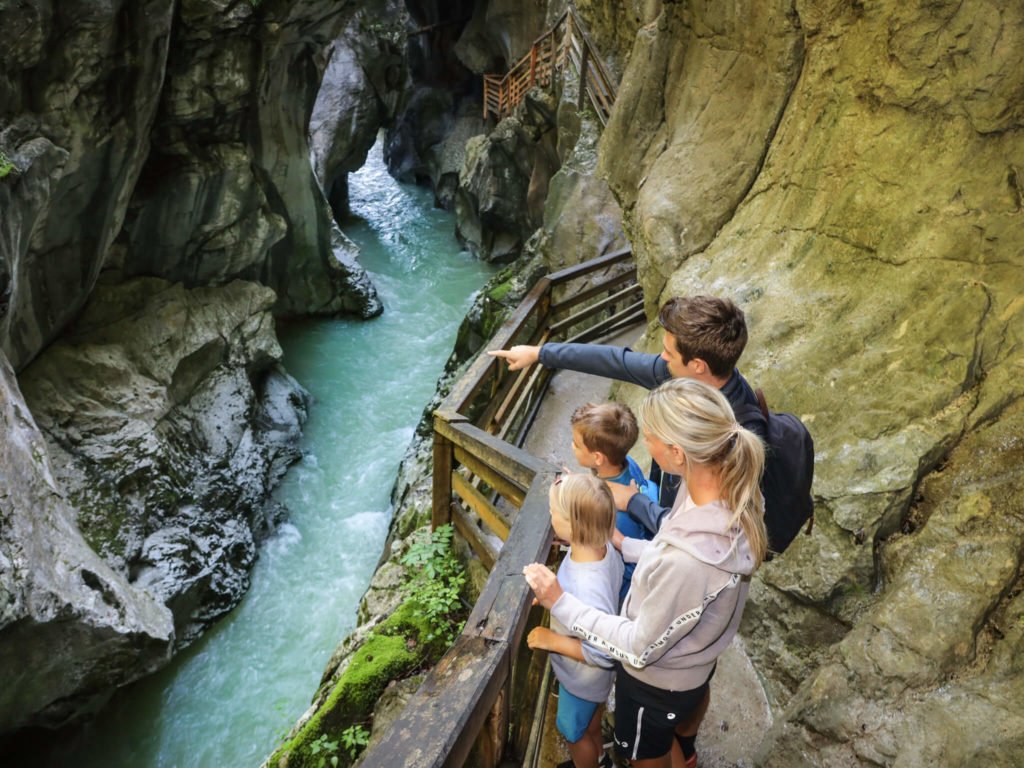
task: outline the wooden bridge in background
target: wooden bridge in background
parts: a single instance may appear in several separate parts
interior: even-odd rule
[[[487,119],[492,114],[501,119],[511,114],[533,86],[551,87],[559,74],[570,64],[574,70],[580,83],[577,108],[582,110],[585,98],[589,99],[602,125],[606,125],[615,101],[617,87],[605,68],[601,58],[574,9],[570,6],[549,31],[536,40],[527,54],[504,75],[484,75],[483,118]]]
[[[536,766],[543,716],[546,653],[532,653],[525,644],[526,627],[537,624],[542,611],[531,608],[532,595],[521,573],[526,563],[550,561],[553,552],[547,492],[557,468],[521,449],[553,372],[539,365],[511,374],[504,362],[482,353],[455,385],[434,416],[432,527],[453,523],[491,574],[458,639],[430,673],[378,746],[365,754],[362,768],[461,766],[472,753],[474,762],[489,768],[500,765]],[[485,347],[490,350],[557,340],[585,342],[607,336],[645,319],[641,286],[637,282],[631,251],[627,248],[541,278]]]

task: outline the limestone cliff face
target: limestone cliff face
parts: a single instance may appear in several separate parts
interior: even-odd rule
[[[256,284],[236,282],[221,288],[188,289],[153,278],[140,278],[98,290],[69,335],[49,348],[20,375],[20,386],[45,437],[56,480],[78,512],[77,525],[93,548],[132,583],[159,598],[174,614],[177,647],[183,646],[243,596],[255,554],[255,540],[279,514],[265,494],[299,456],[296,445],[306,409],[306,394],[276,366],[281,357],[270,313],[274,292]]]
[[[436,2],[432,0],[411,0],[405,4],[410,18],[405,53],[408,74],[393,122],[388,126],[385,147],[385,156],[390,173],[401,181],[429,184],[434,190],[437,204],[449,211],[452,207],[467,139],[484,132],[479,96],[479,80],[456,55],[455,47],[477,4],[474,0],[459,0],[455,2]]]
[[[0,666],[4,671],[4,684],[0,690],[0,723],[3,731],[27,725],[58,726],[94,704],[105,692],[155,670],[169,659],[174,630],[170,611],[114,570],[90,548],[75,525],[75,512],[61,491],[47,458],[47,445],[20,393],[10,364],[0,354],[0,488],[0,656]]]
[[[314,169],[337,221],[342,221],[349,211],[347,174],[362,167],[380,129],[394,118],[402,87],[406,83],[407,69],[402,47],[408,18],[403,2],[390,0],[385,3],[367,5],[360,10],[330,48],[328,61],[310,120],[309,130]]]
[[[371,286],[355,263],[343,263],[333,254],[329,216],[309,165],[306,126],[319,82],[317,55],[353,13],[353,5],[303,1],[240,2],[145,0],[141,2],[24,3],[0,8],[6,41],[0,54],[0,149],[16,168],[0,181],[0,295],[5,295],[1,345],[16,369],[22,368],[83,308],[102,269],[158,276],[192,285],[223,283],[241,275],[260,280],[278,291],[278,311],[291,314],[349,312],[368,315],[380,310]]]
[[[4,669],[33,670],[38,680],[18,679],[0,695],[0,733],[25,724],[55,725],[88,712],[116,687],[153,670],[241,599],[259,535],[280,512],[266,496],[293,459],[306,404],[301,389],[280,368],[272,314],[373,314],[381,310],[374,291],[332,218],[309,163],[307,125],[323,66],[323,51],[356,11],[356,4],[303,0],[160,0],[54,3],[32,0],[0,5],[4,43],[0,48],[0,351],[21,380],[5,368],[3,401],[13,409],[0,428],[3,509],[0,518],[0,649]]]
[[[752,593],[744,632],[781,714],[760,758],[768,766],[982,764],[1008,767],[1022,762],[1020,706],[1024,679],[1018,664],[1023,542],[1019,458],[1022,340],[1021,272],[1024,234],[1020,227],[1024,18],[1020,11],[978,1],[909,7],[898,3],[665,3],[654,20],[641,29],[624,75],[616,111],[600,144],[601,166],[620,201],[651,305],[677,294],[710,293],[733,297],[747,310],[752,339],[740,367],[776,408],[800,413],[816,437],[815,532],[763,569]]]

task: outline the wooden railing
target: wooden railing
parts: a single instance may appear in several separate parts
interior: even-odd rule
[[[503,76],[490,74],[484,75],[483,118],[487,119],[492,114],[500,119],[509,115],[521,102],[528,90],[536,85],[547,87],[554,83],[556,75],[571,64],[578,78],[579,88],[577,108],[582,109],[585,97],[589,99],[602,125],[606,124],[615,100],[616,86],[603,64],[602,59],[575,11],[570,7],[547,32],[536,40],[528,53]]]
[[[523,641],[531,615],[531,594],[522,575],[523,565],[550,559],[552,538],[547,493],[557,468],[523,451],[521,447],[552,373],[539,365],[509,375],[504,362],[482,354],[456,383],[434,416],[433,527],[452,522],[491,573],[457,641],[430,673],[379,745],[364,757],[363,768],[424,767],[461,766],[475,748],[474,762],[493,767],[504,759],[522,759],[529,746],[538,744],[535,713],[545,657],[531,653]],[[487,349],[508,348],[516,344],[540,344],[550,340],[586,341],[604,336],[644,319],[643,300],[629,250],[622,250],[541,278],[487,345]]]

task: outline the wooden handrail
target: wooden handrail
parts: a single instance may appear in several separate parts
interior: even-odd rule
[[[528,90],[538,83],[549,86],[555,83],[555,75],[571,63],[576,71],[579,82],[578,108],[582,109],[585,97],[589,99],[602,125],[606,124],[614,104],[617,88],[607,71],[597,50],[574,8],[570,7],[559,18],[549,30],[536,39],[530,49],[504,76],[491,74],[484,74],[483,116],[485,120],[492,114],[501,119],[510,115],[521,102]]]
[[[530,728],[509,728],[510,711],[534,712],[543,669],[522,644],[530,617],[531,593],[522,576],[523,565],[547,559],[552,547],[547,492],[557,469],[518,447],[538,407],[551,372],[538,366],[517,376],[504,376],[505,363],[482,354],[454,385],[434,416],[433,527],[452,522],[490,573],[457,641],[430,673],[381,742],[364,756],[363,765],[374,768],[397,765],[431,768],[461,765],[482,733],[490,734],[492,746],[500,753],[510,737],[512,750],[522,754],[530,737]],[[630,317],[643,317],[642,295],[632,302],[640,286],[620,287],[637,276],[634,269],[615,268],[630,258],[631,250],[620,250],[541,278],[491,338],[487,349],[507,348],[517,343],[536,343],[582,325],[586,333],[617,326]],[[592,305],[569,315],[581,293],[595,299]],[[574,298],[553,305],[552,294],[556,289],[572,292]],[[489,500],[476,486],[485,482],[495,495]],[[526,702],[516,710],[508,701],[513,695]],[[585,280],[586,289],[572,291],[574,280]],[[483,759],[486,765],[496,765],[500,754]],[[505,541],[499,552],[495,545],[498,539]],[[610,274],[597,276],[600,270],[610,268]]]

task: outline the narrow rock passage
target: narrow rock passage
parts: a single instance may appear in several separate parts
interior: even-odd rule
[[[95,722],[70,737],[38,764],[89,766],[258,766],[306,707],[332,649],[355,624],[355,610],[379,557],[391,515],[389,499],[397,468],[424,406],[429,399],[474,291],[483,284],[493,269],[457,250],[450,214],[434,209],[430,191],[397,184],[385,171],[378,144],[365,168],[352,177],[352,208],[357,218],[344,227],[361,248],[361,263],[369,270],[385,304],[385,313],[374,321],[318,320],[279,328],[287,368],[314,396],[303,438],[304,459],[288,473],[276,496],[289,507],[292,516],[261,548],[250,591],[235,611],[161,673],[121,692]]]

